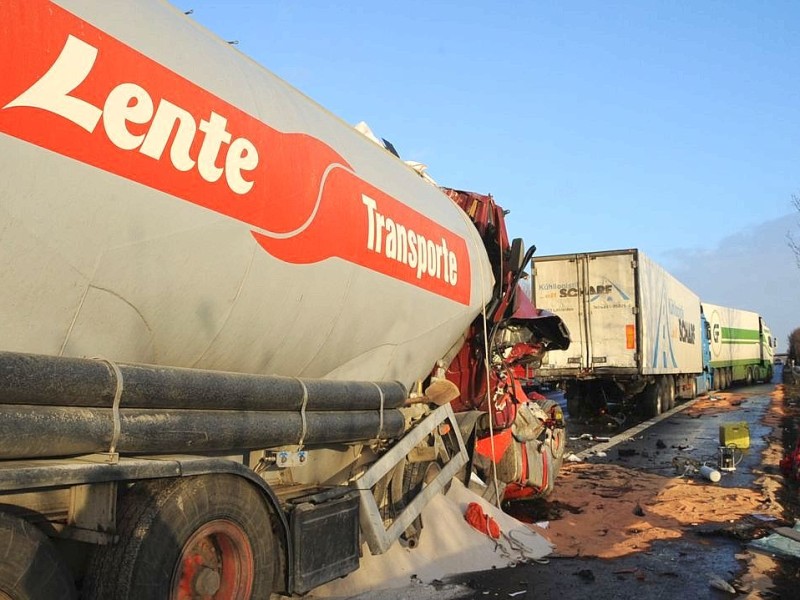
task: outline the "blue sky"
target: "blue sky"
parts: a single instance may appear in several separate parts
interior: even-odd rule
[[[800,321],[800,272],[783,238],[790,228],[800,233],[790,195],[800,193],[800,1],[582,2],[428,2],[216,1],[186,0],[176,4],[223,38],[238,41],[241,50],[349,123],[365,120],[378,135],[392,141],[403,158],[423,162],[441,185],[489,193],[510,212],[509,233],[537,245],[539,255],[630,247],[640,248],[678,275],[707,301],[759,311],[771,322],[781,342]],[[745,269],[730,249],[745,242],[755,265]],[[788,296],[780,309],[771,294]]]

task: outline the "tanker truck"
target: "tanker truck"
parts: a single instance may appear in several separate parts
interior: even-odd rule
[[[558,406],[526,398],[513,369],[537,364],[548,349],[566,347],[570,340],[559,317],[534,308],[517,286],[531,253],[507,237],[503,211],[490,196],[436,188],[398,159],[163,1],[116,3],[81,0],[9,0],[0,3],[0,393],[0,597],[18,599],[268,598],[271,593],[299,594],[357,569],[362,545],[379,554],[401,539],[413,547],[423,506],[457,474],[466,479],[481,466],[503,496],[547,494],[564,445]]]

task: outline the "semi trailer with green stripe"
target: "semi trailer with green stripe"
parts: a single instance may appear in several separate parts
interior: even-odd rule
[[[751,384],[755,382],[768,381],[772,378],[774,353],[776,342],[764,320],[759,313],[702,302],[701,307],[708,346],[706,354],[706,375],[710,380],[711,389],[724,389],[735,383]]]

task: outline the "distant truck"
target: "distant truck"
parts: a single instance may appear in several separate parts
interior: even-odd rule
[[[635,402],[643,416],[654,416],[674,406],[676,397],[693,398],[702,384],[701,304],[698,296],[637,248],[610,251],[544,256],[536,258],[532,274],[532,297],[534,305],[559,315],[568,327],[572,342],[567,350],[547,352],[538,374],[539,380],[563,383],[569,412],[572,416],[599,410],[610,403]]]
[[[707,373],[711,380],[710,385],[712,389],[724,389],[735,383],[751,384],[755,382],[766,382],[772,379],[776,341],[762,317],[757,313],[703,302],[701,306],[709,344]]]

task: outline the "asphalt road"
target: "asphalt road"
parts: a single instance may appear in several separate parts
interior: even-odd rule
[[[447,583],[464,586],[469,590],[458,597],[471,599],[505,598],[549,600],[640,598],[671,600],[731,598],[735,596],[711,587],[710,579],[713,574],[729,582],[742,572],[744,564],[735,557],[745,549],[744,542],[722,535],[708,535],[707,531],[686,531],[677,539],[656,542],[647,550],[611,560],[594,558],[551,558],[548,564],[526,565],[480,573],[465,574],[448,579]],[[584,433],[600,436],[613,436],[615,432],[611,423],[600,420],[592,423],[567,423],[571,439],[566,452],[583,452],[588,462],[611,463],[642,471],[677,477],[675,464],[682,459],[716,464],[719,454],[719,426],[721,422],[746,421],[750,429],[750,448],[738,454],[736,471],[724,472],[718,485],[733,488],[747,488],[753,485],[770,428],[760,422],[769,407],[774,383],[734,390],[745,397],[735,412],[693,417],[686,411],[677,412],[597,455],[589,449],[594,442],[577,437]],[[785,589],[777,588],[771,597],[798,598],[797,586]]]

